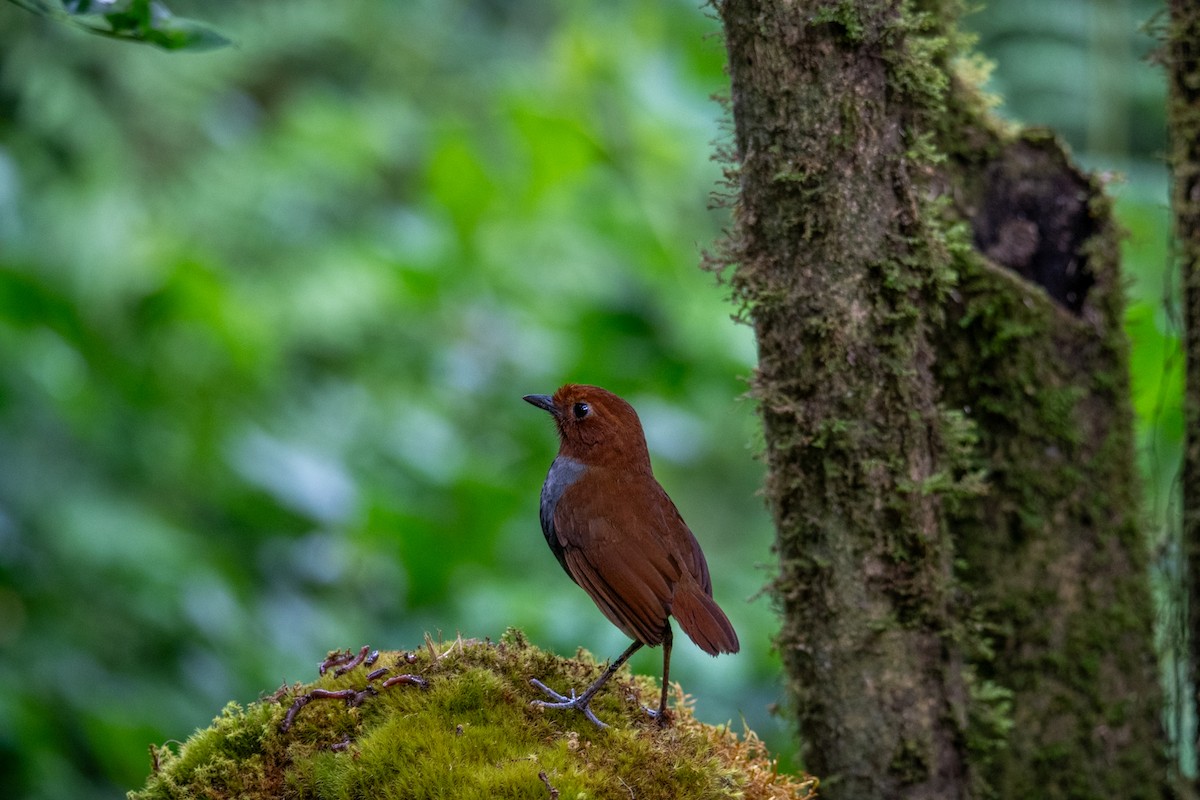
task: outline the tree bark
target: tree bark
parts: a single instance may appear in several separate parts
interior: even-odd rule
[[[1163,796],[1166,775],[1144,549],[1138,526],[1116,234],[1100,184],[1075,169],[1049,134],[1009,133],[989,116],[975,88],[952,68],[964,46],[954,27],[957,2],[724,0],[719,6],[729,55],[737,188],[735,226],[720,261],[734,265],[732,281],[754,324],[760,355],[754,386],[766,428],[767,497],[775,517],[780,571],[774,590],[784,617],[780,639],[808,769],[821,777],[824,796],[854,798]]]
[[[1186,556],[1188,641],[1188,674],[1189,696],[1182,700],[1191,704],[1193,721],[1200,721],[1200,557],[1200,9],[1195,2],[1171,0],[1167,47],[1170,96],[1168,121],[1170,132],[1176,243],[1184,298],[1184,343],[1186,370],[1184,402],[1185,435],[1182,492],[1182,551]],[[1200,755],[1200,722],[1196,722],[1189,745]]]

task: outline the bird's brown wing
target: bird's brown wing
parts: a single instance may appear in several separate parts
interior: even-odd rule
[[[555,513],[554,528],[568,573],[592,598],[605,616],[630,637],[652,646],[662,641],[676,584],[684,570],[690,570],[692,554],[679,550],[675,541],[679,536],[670,534],[666,528],[678,513],[663,494],[666,505],[658,503],[653,493],[635,483],[616,486],[609,491],[575,491],[575,486],[568,490],[570,502],[560,502]],[[680,520],[684,536],[691,536]],[[594,483],[588,489],[602,488]],[[607,476],[593,475],[597,480]]]
[[[659,563],[634,547],[612,544],[605,529],[611,527],[604,521],[592,521],[593,532],[611,544],[594,546],[568,546],[564,548],[567,568],[573,579],[589,594],[606,617],[630,637],[649,645],[659,644],[663,639],[674,582],[670,575],[670,566]]]
[[[684,632],[703,650],[711,655],[738,652],[739,646],[737,634],[727,617],[713,599],[711,579],[706,560],[696,539],[665,492],[655,483],[654,487],[661,496],[661,501],[654,506],[662,510],[660,525],[663,546],[673,559],[684,566],[677,581],[672,587],[671,612]]]
[[[661,499],[655,506],[663,511],[655,527],[662,541],[662,545],[666,552],[674,554],[708,595],[712,594],[711,578],[705,558],[698,542],[682,518],[677,508],[656,480],[652,486]]]
[[[702,592],[711,598],[711,577],[702,551],[672,501],[652,476],[644,476],[596,491],[612,474],[597,473],[589,491],[572,492],[571,502],[560,505],[555,516],[555,530],[568,574],[590,595],[605,616],[626,634],[648,645],[661,643],[679,583],[687,572]]]

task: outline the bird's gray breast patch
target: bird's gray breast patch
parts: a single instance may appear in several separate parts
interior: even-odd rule
[[[552,463],[543,486],[540,498],[540,519],[543,531],[548,540],[552,540],[554,533],[553,516],[558,503],[564,491],[581,478],[587,469],[586,465],[576,459],[558,455]]]

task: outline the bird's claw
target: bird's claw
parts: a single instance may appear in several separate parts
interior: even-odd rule
[[[569,697],[560,694],[547,686],[536,678],[530,678],[529,682],[550,697],[552,701],[533,700],[532,704],[543,708],[560,709],[573,709],[581,711],[587,719],[601,729],[605,729],[609,726],[597,718],[590,708],[590,697],[586,701],[583,696],[577,696],[572,688]]]
[[[547,686],[539,680],[535,678],[530,678],[530,684],[540,689],[558,703],[564,703],[568,704],[578,699],[573,688],[569,697],[563,696]],[[552,706],[544,701],[532,701],[535,703],[548,707],[559,707],[557,706]],[[565,705],[561,707],[569,707],[569,705]]]
[[[671,712],[665,710],[660,713],[660,711],[643,705],[642,709],[660,728],[664,728],[670,725]]]

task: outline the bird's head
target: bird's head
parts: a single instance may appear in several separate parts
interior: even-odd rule
[[[600,387],[576,384],[565,384],[552,395],[526,395],[524,400],[548,412],[555,420],[560,439],[560,453],[587,463],[595,463],[619,459],[624,461],[626,467],[649,467],[649,457],[641,424],[636,412],[631,405],[616,395]]]

